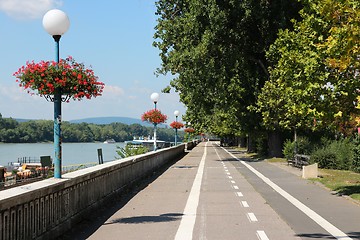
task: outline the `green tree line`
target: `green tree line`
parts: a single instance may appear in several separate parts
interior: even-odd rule
[[[98,141],[102,142],[108,139],[113,139],[117,142],[122,142],[131,140],[135,137],[153,135],[153,127],[146,127],[139,124],[133,124],[129,125],[121,123],[114,123],[102,125],[100,124],[76,123],[70,123],[66,121],[62,123],[62,142],[94,142]],[[54,125],[52,120],[32,120],[23,122],[19,122],[11,118],[3,118],[0,113],[0,142],[9,143],[25,143],[48,142],[53,141],[53,131]],[[157,138],[161,140],[172,142],[174,141],[174,130],[170,128],[157,128]],[[179,131],[179,139],[182,140],[184,135],[183,131]]]
[[[271,155],[281,155],[281,149],[284,138],[289,138],[293,132],[311,134],[328,133],[334,136],[351,134],[359,124],[360,55],[360,2],[352,0],[296,0],[280,1],[252,0],[159,0],[156,2],[158,21],[155,30],[153,45],[159,49],[162,62],[157,72],[161,74],[170,74],[174,77],[165,91],[169,91],[171,87],[180,93],[180,99],[187,107],[187,112],[183,119],[191,123],[197,131],[214,133],[222,137],[247,138],[250,151],[261,145],[267,147]]]

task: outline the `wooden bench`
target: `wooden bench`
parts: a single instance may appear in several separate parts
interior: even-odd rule
[[[290,164],[294,166],[295,167],[302,168],[300,167],[309,165],[310,157],[309,155],[297,154],[295,154],[294,159],[292,159],[288,160],[288,164],[290,165]]]

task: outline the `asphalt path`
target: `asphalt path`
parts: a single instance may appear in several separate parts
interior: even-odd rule
[[[244,153],[235,151],[230,149],[231,156],[229,156],[229,160],[238,171],[253,186],[256,191],[262,195],[267,202],[289,225],[296,233],[296,235],[304,239],[312,240],[319,239],[360,239],[360,206],[346,198],[339,196],[320,186],[308,180],[301,179],[300,174],[293,174],[293,167],[288,167],[290,171],[286,171],[266,162],[252,160],[248,158],[244,158]],[[284,197],[277,191],[246,166],[249,166],[259,172],[286,193]],[[297,201],[301,206],[295,206],[293,201]],[[295,200],[288,199],[287,196],[293,197]],[[300,170],[294,170],[300,173]]]
[[[183,240],[198,239],[230,240],[234,239],[247,240],[336,239],[360,239],[360,207],[342,197],[334,196],[328,191],[283,169],[265,162],[251,160],[244,158],[244,153],[222,148],[215,142],[202,142],[184,157],[160,173],[158,177],[147,182],[130,194],[122,196],[110,206],[100,210],[81,224],[62,236],[62,239],[169,239]]]

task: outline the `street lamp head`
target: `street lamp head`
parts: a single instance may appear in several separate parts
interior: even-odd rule
[[[152,93],[150,97],[153,102],[156,103],[158,102],[159,98],[159,94],[155,92],[156,93]]]
[[[175,112],[174,110],[174,114],[177,118],[180,114],[180,113],[177,109]]]
[[[55,36],[60,36],[62,35],[69,29],[70,23],[68,16],[62,11],[57,9],[54,9],[50,10],[44,15],[42,23],[44,28],[50,35]]]

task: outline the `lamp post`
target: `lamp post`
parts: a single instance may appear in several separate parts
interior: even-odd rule
[[[150,97],[151,99],[154,103],[155,111],[156,109],[156,105],[159,99],[159,94],[155,92],[153,93],[152,93]],[[154,124],[154,150],[155,152],[157,148],[156,139],[156,135],[157,125],[156,123],[152,123]]]
[[[69,29],[70,23],[68,16],[62,11],[57,9],[54,9],[49,11],[44,15],[42,23],[45,30],[54,38],[55,42],[55,59],[58,64],[60,60],[59,57],[59,44],[61,36]],[[61,142],[61,112],[62,92],[61,88],[56,88],[53,99],[54,105],[54,147],[55,151],[54,168],[54,178],[61,178],[62,161]]]
[[[180,113],[177,109],[175,112],[174,110],[175,119],[176,117],[176,123],[178,121],[178,117],[180,114]],[[178,129],[176,127],[175,129],[175,146],[177,146],[177,140],[178,132],[177,134]]]
[[[190,129],[191,126],[191,122],[188,122],[187,124]],[[190,141],[190,132],[188,135],[188,141]]]

